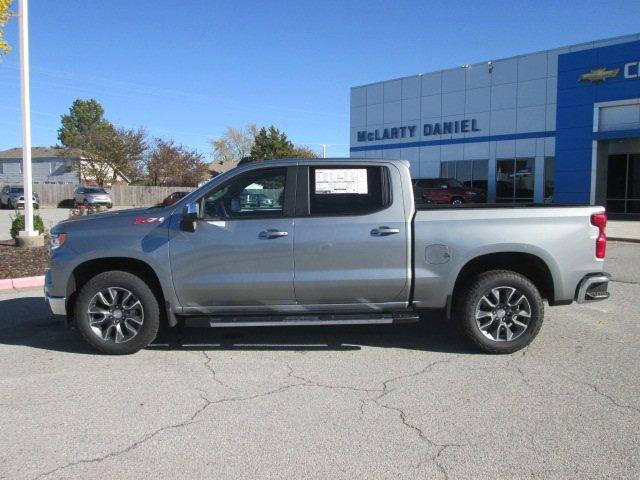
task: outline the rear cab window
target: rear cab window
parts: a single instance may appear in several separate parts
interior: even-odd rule
[[[326,165],[326,166],[309,166],[309,215],[315,216],[365,215],[379,211],[388,207],[391,203],[391,195],[388,168],[381,166],[348,166]]]

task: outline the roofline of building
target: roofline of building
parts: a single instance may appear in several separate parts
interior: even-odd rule
[[[556,50],[569,49],[580,47],[593,46],[594,43],[601,42],[615,41],[620,40],[620,43],[627,43],[621,40],[636,36],[636,40],[640,40],[640,33],[631,33],[629,34],[583,42],[575,44],[561,46],[549,49],[534,51],[506,57],[487,60],[468,64],[469,67],[480,66],[486,65],[489,61],[494,62],[498,62],[533,55],[552,52]],[[461,66],[442,69],[396,77],[384,80],[362,84],[351,87],[351,90],[378,84],[390,81],[400,80],[413,77],[456,70],[465,67]]]

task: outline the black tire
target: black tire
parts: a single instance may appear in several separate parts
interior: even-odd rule
[[[101,352],[115,355],[132,354],[149,345],[157,336],[160,324],[160,312],[158,299],[149,286],[139,277],[128,272],[115,270],[100,273],[87,282],[82,288],[77,298],[74,310],[74,318],[76,326],[85,340],[94,348]],[[90,302],[97,293],[109,287],[121,288],[131,291],[142,305],[144,315],[142,324],[134,337],[122,343],[116,343],[111,340],[105,340],[93,331],[89,323],[90,319],[88,312]]]
[[[451,204],[454,205],[459,205],[464,204],[464,200],[462,198],[458,197],[454,197],[453,199],[452,197]]]
[[[457,294],[454,307],[454,319],[465,340],[476,348],[486,353],[499,354],[506,354],[515,352],[529,345],[537,335],[541,329],[544,317],[544,306],[542,298],[538,290],[532,282],[524,276],[515,272],[507,270],[496,270],[483,273],[461,287],[461,291]],[[500,287],[514,288],[526,297],[530,312],[526,329],[516,338],[512,340],[497,340],[489,337],[483,333],[476,319],[477,312],[482,299],[495,289]],[[509,321],[508,317],[489,317],[486,321],[498,322]],[[498,326],[498,339],[502,332],[506,338],[506,327],[501,330]],[[515,317],[520,321],[526,321],[523,317]],[[491,301],[495,301],[495,297],[491,295]],[[491,309],[487,305],[484,309]],[[519,311],[522,306],[517,306]],[[519,328],[512,324],[511,327]],[[498,314],[504,315],[503,311]]]

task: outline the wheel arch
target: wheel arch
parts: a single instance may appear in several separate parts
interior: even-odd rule
[[[549,304],[553,305],[555,298],[554,280],[551,270],[545,261],[535,254],[523,252],[512,251],[508,252],[497,252],[480,255],[469,260],[459,271],[453,289],[453,301],[455,302],[457,293],[475,277],[484,272],[494,270],[509,270],[520,274],[526,277],[536,286],[542,297],[548,300]]]
[[[156,296],[160,307],[160,311],[165,313],[167,322],[170,326],[174,326],[177,321],[166,299],[159,277],[153,268],[147,263],[139,259],[127,257],[104,257],[102,258],[92,259],[81,263],[76,266],[69,277],[66,289],[67,307],[67,311],[69,318],[73,318],[73,311],[78,291],[84,284],[92,278],[101,273],[115,270],[128,272],[139,277],[148,284]]]

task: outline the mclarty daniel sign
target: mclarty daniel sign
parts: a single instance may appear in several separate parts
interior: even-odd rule
[[[464,119],[461,120],[433,123],[425,123],[422,127],[422,135],[426,137],[431,136],[450,135],[462,133],[477,132],[481,130],[478,126],[477,119]],[[357,131],[357,142],[376,141],[391,139],[415,138],[417,133],[417,125],[403,126],[380,129]]]

